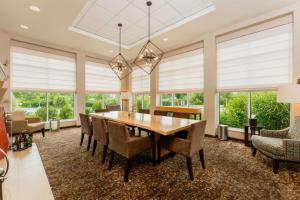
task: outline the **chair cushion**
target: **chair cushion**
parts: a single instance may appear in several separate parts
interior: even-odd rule
[[[265,151],[275,155],[280,155],[278,156],[284,155],[283,140],[279,138],[263,137],[264,136],[253,135],[252,138],[252,143],[256,149]]]
[[[10,113],[11,115],[10,116],[10,120],[14,121],[18,121],[25,120],[25,112],[23,111],[15,111]]]
[[[31,133],[38,132],[36,131],[41,131],[44,127],[44,123],[42,122],[38,123],[32,123],[28,124],[28,131]]]
[[[294,119],[293,124],[290,129],[287,137],[290,139],[300,139],[300,116],[296,116]]]

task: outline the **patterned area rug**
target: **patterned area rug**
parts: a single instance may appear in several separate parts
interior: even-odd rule
[[[70,129],[64,129],[56,133],[46,133],[46,137],[42,138],[39,134],[35,135],[35,141],[38,146],[45,169],[56,200],[73,200],[80,199],[84,200],[107,199],[244,199],[300,199],[300,164],[280,164],[279,174],[275,175],[272,171],[272,164],[271,160],[265,157],[258,152],[255,158],[251,156],[251,149],[238,142],[231,141],[221,142],[214,138],[205,138],[205,155],[207,170],[201,168],[198,155],[193,158],[193,165],[195,180],[190,182],[186,165],[186,161],[184,157],[177,155],[165,160],[159,165],[154,166],[149,160],[147,153],[138,156],[134,159],[127,184],[123,182],[123,159],[116,155],[112,171],[108,171],[108,161],[103,165],[101,162],[101,149],[98,144],[96,156],[92,157],[91,152],[86,152],[87,139],[86,137],[82,147],[79,146],[80,136],[80,128],[72,128]]]

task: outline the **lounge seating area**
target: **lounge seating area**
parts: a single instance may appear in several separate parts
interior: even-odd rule
[[[300,200],[300,58],[300,0],[90,0],[32,1],[2,0],[0,7],[0,200],[49,200],[140,199],[232,199]]]

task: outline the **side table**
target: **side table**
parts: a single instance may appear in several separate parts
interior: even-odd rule
[[[256,134],[256,130],[257,131],[259,136],[261,129],[265,128],[264,127],[260,125],[252,126],[248,125],[250,124],[245,124],[244,127],[244,140],[245,146],[252,146],[251,137],[251,136]],[[250,128],[250,132],[249,134],[249,130]]]

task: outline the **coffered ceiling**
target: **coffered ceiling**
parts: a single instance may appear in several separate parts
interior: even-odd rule
[[[140,41],[147,34],[146,11],[146,0],[47,0],[0,0],[0,30],[34,40],[74,49],[102,55],[110,60],[118,51],[118,47],[111,43],[117,41],[116,37],[117,31],[113,30],[120,21],[124,24],[124,33],[123,37],[124,45],[133,47],[128,49],[124,48],[123,53],[127,59],[131,59],[135,57],[141,47],[145,43],[134,44]],[[153,42],[165,51],[200,40],[201,35],[262,15],[273,10],[279,9],[293,4],[299,2],[299,0],[190,0],[153,0],[153,12],[152,28],[153,34],[160,33],[153,37]],[[204,15],[196,17],[191,20],[184,21],[178,26],[172,27],[183,19],[189,18],[189,17],[211,5],[215,6],[215,10]],[[99,40],[99,38],[89,36],[76,32],[70,30],[70,27],[82,28],[84,32],[89,32],[93,35],[109,40],[110,42]],[[28,6],[34,5],[40,8],[40,12],[33,12]],[[26,25],[28,29],[20,28],[20,25]],[[90,11],[86,8],[90,5],[95,7],[90,7]],[[103,9],[100,14],[98,9]]]
[[[96,39],[118,46],[118,29],[117,24],[121,22],[123,25],[123,47],[128,49],[135,46],[147,38],[148,20],[148,10],[145,1],[141,0],[89,0],[78,15],[69,30],[71,30]],[[186,1],[182,0],[153,0],[151,8],[151,33],[154,37],[171,30],[181,25],[215,10],[214,5],[208,0],[190,0]]]

